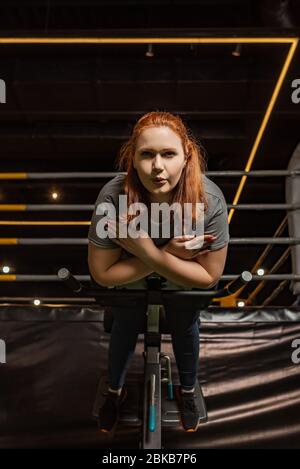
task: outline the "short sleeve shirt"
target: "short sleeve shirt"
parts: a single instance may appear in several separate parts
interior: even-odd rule
[[[218,236],[216,240],[208,245],[207,249],[212,251],[220,249],[227,245],[229,241],[229,230],[227,208],[226,201],[220,188],[211,180],[207,176],[202,175],[209,208],[204,212],[204,233],[211,234]],[[97,208],[99,204],[105,202],[112,203],[116,209],[116,214],[118,211],[119,195],[124,195],[124,184],[126,175],[120,173],[103,186],[98,195],[94,209],[88,234],[89,241],[98,247],[105,249],[116,249],[121,247],[109,237],[99,237],[96,228],[99,221],[105,215],[97,214]],[[116,288],[144,289],[148,287],[144,278],[143,279],[120,286]],[[185,289],[190,290],[191,288],[179,286],[168,280],[167,280],[162,288],[165,289]],[[168,242],[170,238],[161,237],[151,238],[157,247],[162,246]],[[122,250],[121,260],[134,256],[129,252]]]

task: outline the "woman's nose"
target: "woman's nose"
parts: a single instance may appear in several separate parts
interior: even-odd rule
[[[153,167],[156,169],[160,169],[163,168],[163,164],[161,156],[158,154],[157,154],[154,159],[153,163]]]

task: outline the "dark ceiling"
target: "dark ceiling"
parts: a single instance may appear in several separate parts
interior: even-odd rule
[[[256,136],[288,52],[289,44],[243,44],[238,57],[232,55],[236,44],[153,44],[153,57],[146,57],[148,44],[49,45],[33,44],[0,44],[0,78],[6,82],[6,104],[0,104],[0,120],[1,172],[92,172],[115,171],[114,161],[121,145],[128,137],[136,119],[146,112],[159,109],[180,115],[206,149],[208,171],[244,169]],[[1,1],[0,6],[0,37],[257,37],[300,37],[300,2],[216,0],[212,1],[71,1]],[[300,76],[300,54],[298,46],[253,163],[252,170],[285,169],[299,140],[300,105],[293,104],[291,98],[291,82]],[[101,187],[108,179],[65,179],[22,180],[1,181],[0,204],[94,204]],[[0,238],[86,238],[92,210],[72,211],[1,211]],[[62,266],[66,266],[76,275],[88,275],[87,244],[73,246],[3,245],[0,249],[0,267],[10,265],[10,273],[52,275]],[[287,215],[283,210],[261,211],[240,211],[236,210],[230,224],[231,237],[272,237]],[[257,178],[249,177],[238,203],[285,203],[285,181],[283,177]],[[54,282],[0,282],[0,300],[25,297],[50,298],[72,296],[61,284]],[[237,245],[231,244],[224,274],[237,274],[246,269],[251,270],[267,245]],[[223,191],[228,204],[232,203],[241,178],[211,177]],[[262,266],[269,271],[286,250],[287,246],[272,246]],[[262,304],[279,283],[269,282],[255,295],[254,304]],[[271,304],[290,305],[295,300],[287,284]],[[290,255],[276,273],[291,273]],[[40,221],[58,221],[57,225],[41,225]],[[54,190],[60,195],[55,202],[50,196]],[[245,298],[255,285],[241,293]],[[19,222],[34,221],[39,223],[32,225]],[[280,236],[288,236],[287,226]],[[61,222],[75,222],[66,226]]]

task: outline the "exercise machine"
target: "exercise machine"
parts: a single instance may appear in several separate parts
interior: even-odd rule
[[[139,447],[143,449],[162,449],[161,439],[162,427],[178,426],[180,422],[180,414],[175,395],[179,383],[172,379],[170,357],[161,351],[161,334],[170,334],[164,315],[164,306],[172,307],[172,304],[184,308],[202,309],[207,307],[213,298],[228,296],[234,293],[252,279],[252,274],[246,270],[242,274],[223,289],[205,290],[194,289],[190,290],[162,290],[165,278],[155,275],[149,275],[146,280],[149,289],[141,290],[106,288],[98,286],[93,280],[88,287],[84,287],[65,267],[58,271],[58,276],[72,291],[81,296],[94,296],[97,303],[105,308],[112,307],[111,311],[107,309],[104,314],[104,329],[107,333],[111,332],[113,321],[113,306],[138,306],[145,308],[146,312],[145,325],[140,331],[144,336],[144,373],[142,382],[127,382],[128,396],[124,408],[121,412],[119,423],[143,428],[140,435]],[[93,416],[98,419],[98,410],[101,406],[106,396],[108,385],[107,375],[100,378],[93,409]],[[200,423],[207,421],[207,413],[204,399],[200,384],[197,380],[194,394],[196,403],[200,413]],[[161,366],[164,361],[165,367]]]

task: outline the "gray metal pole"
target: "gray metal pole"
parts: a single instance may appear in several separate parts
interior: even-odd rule
[[[13,275],[15,274],[2,274],[0,277],[0,282],[3,281],[7,282],[8,281],[29,282],[34,281],[43,282],[54,281],[56,282],[61,280],[55,275],[43,275],[37,274],[33,275],[21,274]],[[300,275],[290,274],[267,274],[262,276],[258,275],[253,275],[252,278],[253,281],[272,281],[293,280],[300,281]],[[234,280],[239,277],[239,274],[230,274],[226,275],[222,275],[220,280],[225,281],[229,281]],[[75,278],[80,281],[90,281],[90,275],[76,275]]]
[[[91,211],[96,207],[92,204],[77,205],[73,204],[21,204],[0,204],[0,211],[11,211],[13,212],[18,211]],[[235,205],[231,204],[227,204],[227,209],[244,210],[300,210],[300,204],[239,204]],[[18,205],[24,205],[26,209],[21,209],[15,206]],[[2,210],[2,205],[6,207]],[[8,206],[11,205],[11,208]]]
[[[6,241],[1,242],[1,237],[0,239],[0,245],[12,245],[9,239],[16,239],[18,245],[80,245],[84,245],[88,244],[88,238],[6,238]],[[295,245],[300,244],[300,238],[232,238],[228,241],[230,245],[270,245]]]

